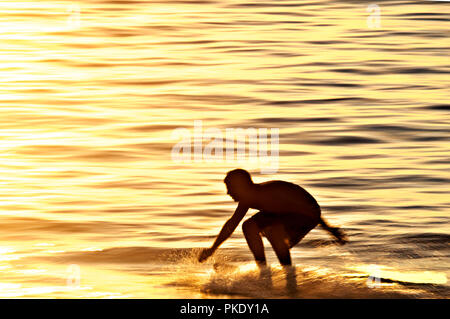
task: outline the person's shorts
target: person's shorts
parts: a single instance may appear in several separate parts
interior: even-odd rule
[[[283,225],[285,231],[288,237],[289,241],[291,247],[295,246],[307,233],[317,226],[319,220],[316,221],[312,220],[308,220],[304,215],[300,215],[297,213],[286,213],[282,214],[266,212],[262,212],[260,211],[251,217],[250,220],[254,221],[261,230],[261,234],[266,237],[264,230],[271,226],[279,224]]]

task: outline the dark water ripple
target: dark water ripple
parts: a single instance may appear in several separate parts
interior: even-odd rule
[[[309,184],[313,186],[327,188],[373,189],[382,189],[401,188],[409,186],[414,187],[418,184],[423,185],[434,184],[441,185],[444,183],[449,183],[450,179],[441,177],[422,175],[406,175],[400,176],[386,177],[381,177],[359,178],[349,176],[329,178],[322,180],[310,180]]]

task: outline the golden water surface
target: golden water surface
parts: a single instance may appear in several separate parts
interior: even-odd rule
[[[301,184],[318,200],[329,223],[343,226],[352,241],[343,248],[330,244],[328,234],[316,228],[291,252],[308,288],[295,297],[384,297],[386,292],[402,297],[449,297],[449,142],[450,124],[449,101],[449,4],[444,2],[378,1],[379,13],[368,10],[368,1],[245,1],[241,0],[201,1],[0,1],[0,297],[182,298],[189,297],[286,297],[281,290],[263,296],[257,282],[250,282],[245,269],[221,283],[211,272],[211,263],[197,264],[190,248],[209,246],[235,207],[222,182],[226,171],[240,166],[252,172],[256,183],[276,178]],[[194,121],[201,121],[203,129],[214,128],[218,133],[230,128],[279,128],[279,156],[275,173],[261,174],[264,163],[220,159],[177,162],[171,156],[176,128],[185,128],[194,135]],[[251,268],[252,258],[239,227],[219,253],[227,262],[242,263]],[[365,281],[374,269],[389,281],[376,289],[366,288]],[[267,248],[268,259],[276,265],[275,255]]]

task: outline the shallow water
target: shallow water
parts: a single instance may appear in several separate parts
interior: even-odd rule
[[[0,2],[1,16],[0,103],[0,192],[0,297],[187,298],[245,297],[258,298],[386,298],[449,298],[449,132],[449,4],[443,2],[379,1],[381,24],[379,28],[368,24],[367,2],[346,1],[248,1],[64,1]],[[272,269],[272,290],[259,278],[239,227],[214,258],[203,265],[195,262],[196,248],[208,246],[236,206],[227,195],[222,181],[226,172],[238,166],[250,170],[256,182],[279,178],[300,184],[316,197],[328,222],[344,227],[351,240],[345,247],[335,246],[323,229],[314,229],[292,252],[296,268],[298,290],[290,293],[271,248],[266,250]],[[194,121],[201,121],[204,130],[215,127],[222,132],[229,128],[278,128],[280,146],[276,172],[262,175],[261,170],[268,163],[231,160],[174,162],[170,153],[177,141],[172,132],[177,128],[185,128],[194,136]],[[215,272],[214,263],[231,267]],[[374,286],[369,278],[382,278]]]

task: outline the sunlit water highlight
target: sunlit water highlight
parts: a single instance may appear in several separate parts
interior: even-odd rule
[[[443,2],[379,1],[381,26],[375,29],[368,25],[367,2],[345,1],[231,1],[68,1],[0,2],[0,71],[0,177],[0,297],[181,298],[251,297],[258,298],[449,298],[449,104],[449,4]],[[272,289],[267,289],[255,268],[239,227],[215,258],[202,265],[195,261],[196,248],[208,246],[236,205],[227,197],[222,181],[226,172],[239,166],[251,170],[257,183],[277,178],[299,183],[316,197],[330,223],[344,226],[352,242],[342,247],[334,246],[325,232],[316,228],[293,251],[298,288],[295,293],[287,291],[284,275],[269,247],[266,252],[272,265]],[[192,131],[195,120],[201,120],[205,128],[280,128],[279,171],[266,176],[250,164],[223,161],[175,163],[171,160],[172,131],[182,126]],[[230,267],[214,271],[214,263]],[[381,278],[368,286],[375,273]]]

